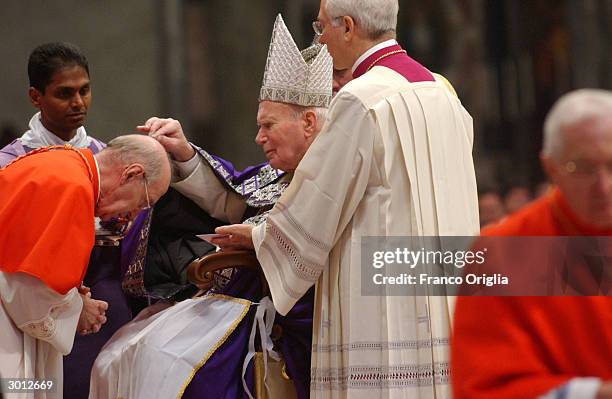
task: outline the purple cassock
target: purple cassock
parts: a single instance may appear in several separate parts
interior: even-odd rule
[[[247,315],[223,343],[195,374],[184,392],[182,398],[216,398],[248,398],[242,384],[243,362],[248,353],[249,337],[257,308],[253,305]],[[196,148],[201,157],[209,164],[221,182],[229,189],[245,197],[248,207],[243,219],[251,221],[261,221],[265,216],[265,211],[269,211],[287,186],[287,182],[279,182],[285,173],[277,170],[266,163],[250,167],[242,171],[236,171],[231,163]],[[314,289],[311,289],[286,316],[276,315],[275,324],[281,327],[282,334],[275,344],[277,350],[282,353],[286,366],[287,375],[293,380],[300,399],[309,398],[311,345],[312,341],[312,322],[314,298]],[[225,283],[215,289],[216,293],[244,299],[257,303],[263,298],[261,275],[254,271],[242,269],[232,273],[230,277],[224,276]],[[252,360],[248,366],[245,378],[250,391],[254,393],[253,364]],[[162,330],[155,333],[163,334]]]
[[[126,264],[134,262],[134,252],[131,248],[137,246],[141,236],[139,228],[132,228],[127,234],[129,245],[94,247],[92,251],[83,284],[91,289],[92,298],[106,301],[109,305],[106,315],[107,321],[98,333],[84,336],[76,334],[74,343],[71,353],[64,357],[64,399],[78,399],[87,398],[89,393],[89,382],[91,369],[95,359],[103,346],[118,329],[132,319],[132,314],[121,285],[122,273]],[[0,168],[14,159],[35,149],[27,146],[18,139],[0,150]],[[105,147],[104,143],[89,136],[89,149],[95,154]],[[139,220],[147,216],[141,214],[133,225],[138,226]]]
[[[252,307],[249,313],[229,337],[197,372],[185,391],[182,399],[209,398],[248,398],[242,384],[242,374],[243,362],[248,352],[249,336],[254,319],[256,308]],[[282,335],[274,344],[285,359],[287,374],[293,381],[300,399],[309,398],[311,349],[312,343],[312,323],[314,299],[314,287],[308,292],[286,316],[276,315],[275,324],[281,327]],[[251,167],[239,172],[235,170],[232,164],[222,159],[198,149],[199,154],[209,163],[216,174],[226,185],[238,193],[248,198],[247,203],[251,209],[244,213],[247,217],[256,213],[255,209],[269,211],[287,186],[282,183],[277,183],[284,173],[270,167],[267,163]],[[230,279],[228,284],[218,293],[257,302],[263,297],[261,290],[261,274],[249,270],[238,270]],[[254,393],[253,365],[251,360],[245,378],[251,392]],[[265,188],[267,194],[264,199],[256,194]],[[270,195],[270,191],[276,191],[276,195]]]

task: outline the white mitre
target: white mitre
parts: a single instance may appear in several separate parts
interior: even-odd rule
[[[316,44],[300,52],[284,22],[280,13],[276,19],[269,50],[259,101],[270,101],[294,104],[309,107],[328,107],[332,97],[332,90],[333,68],[332,58],[324,45]]]

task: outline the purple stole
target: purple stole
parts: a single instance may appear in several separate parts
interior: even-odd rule
[[[356,79],[368,72],[373,66],[383,66],[388,68],[403,76],[407,80],[413,83],[427,81],[435,81],[433,74],[419,63],[407,55],[405,51],[398,45],[393,45],[379,50],[374,53],[361,62],[355,70],[352,76]]]

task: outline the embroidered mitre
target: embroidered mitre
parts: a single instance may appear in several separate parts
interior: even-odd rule
[[[328,107],[332,97],[333,63],[326,46],[315,44],[300,52],[282,18],[280,13],[276,19],[269,50],[259,101],[270,101],[294,104],[309,107]]]

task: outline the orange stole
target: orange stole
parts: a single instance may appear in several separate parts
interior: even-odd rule
[[[451,373],[455,399],[502,399],[535,398],[561,385],[572,378],[593,376],[608,380],[612,379],[612,297],[459,297],[457,299],[451,346]],[[494,226],[484,230],[482,235],[495,236],[535,236],[612,235],[611,231],[598,231],[580,224],[564,202],[559,192],[555,191],[549,196],[539,200]]]
[[[98,193],[98,172],[92,152],[87,149],[63,149],[31,153],[0,169],[0,269],[4,272],[23,272],[42,280],[46,285],[62,295],[68,292],[71,288],[79,286],[84,276],[94,240],[94,208]]]

